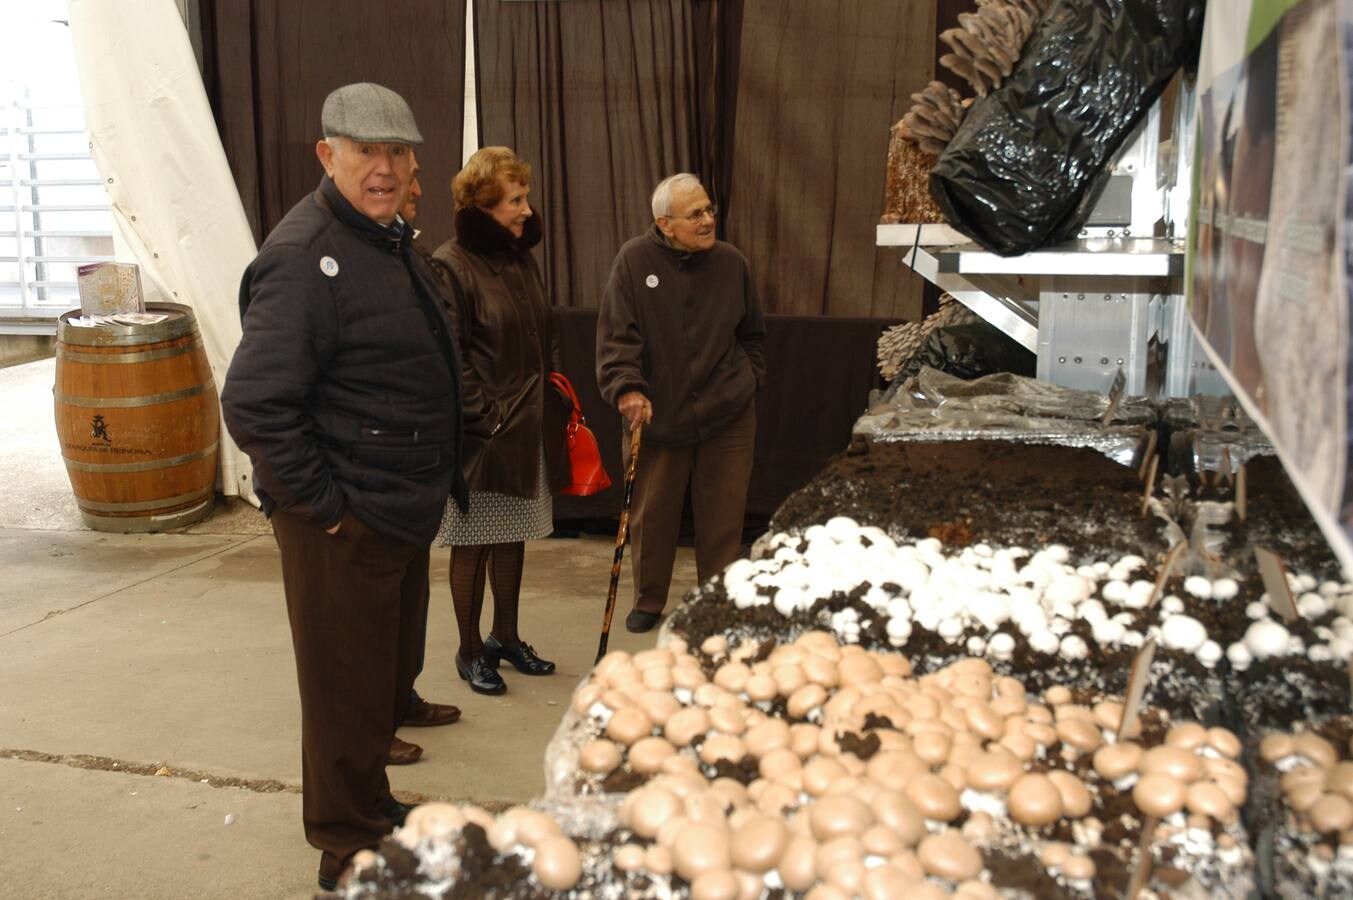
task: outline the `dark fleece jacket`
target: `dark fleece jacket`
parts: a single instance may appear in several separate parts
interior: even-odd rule
[[[765,380],[764,324],[748,261],[734,246],[718,240],[711,249],[693,253],[672,247],[655,224],[647,233],[626,243],[617,255],[600,305],[596,340],[597,382],[603,397],[613,405],[626,391],[641,391],[653,403],[653,421],[644,429],[644,440],[667,444],[688,444],[706,440],[742,413]]]

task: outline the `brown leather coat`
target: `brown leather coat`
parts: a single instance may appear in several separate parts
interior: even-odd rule
[[[537,489],[537,455],[543,439],[552,491],[570,482],[564,430],[570,406],[548,382],[549,372],[560,369],[560,352],[551,309],[538,265],[529,250],[542,238],[538,213],[527,220],[522,238],[516,238],[484,211],[475,208],[458,210],[455,219],[457,236],[433,253],[440,277],[456,281],[444,285],[462,363],[462,397],[464,412],[463,474],[470,489],[524,497],[534,496]]]

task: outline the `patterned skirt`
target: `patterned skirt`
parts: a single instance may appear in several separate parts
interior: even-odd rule
[[[469,511],[463,515],[452,500],[448,502],[436,541],[438,546],[465,546],[520,542],[549,536],[553,532],[552,502],[543,446],[538,454],[537,491],[534,497],[516,497],[488,491],[471,491],[469,495]]]

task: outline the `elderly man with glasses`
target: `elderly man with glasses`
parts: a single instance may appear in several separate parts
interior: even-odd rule
[[[653,228],[620,248],[600,305],[597,336],[597,379],[603,398],[617,406],[628,430],[641,423],[645,426],[634,486],[631,532],[635,601],[625,623],[630,632],[646,632],[658,625],[669,591],[686,488],[691,487],[698,576],[704,582],[738,557],[756,433],[755,393],[765,380],[763,320],[748,261],[735,247],[716,239],[716,209],[696,175],[680,172],[661,181],[652,194]]]

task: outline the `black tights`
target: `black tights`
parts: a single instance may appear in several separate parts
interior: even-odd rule
[[[524,542],[487,545],[456,546],[452,548],[450,563],[450,587],[459,630],[461,659],[469,661],[481,655],[484,647],[480,634],[480,620],[483,607],[486,574],[492,589],[494,604],[491,634],[502,644],[507,645],[518,641],[517,617],[524,560]]]

